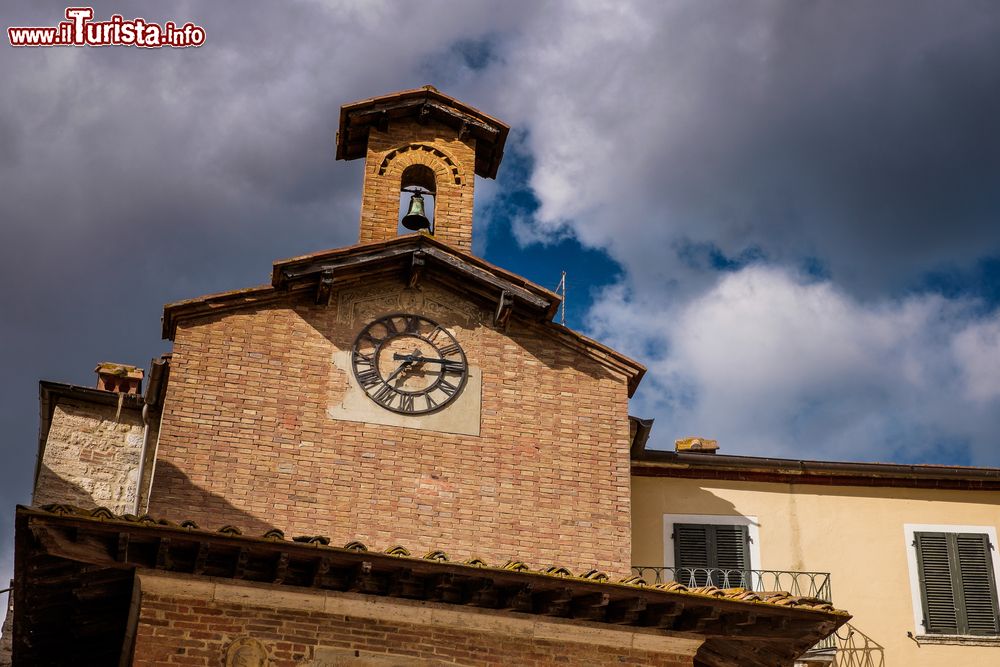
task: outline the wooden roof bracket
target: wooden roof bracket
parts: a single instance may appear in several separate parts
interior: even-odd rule
[[[415,288],[423,276],[423,272],[426,265],[425,253],[419,250],[414,252],[411,257],[411,261],[408,273],[407,283],[409,288]]]
[[[502,290],[497,303],[497,308],[494,317],[494,327],[506,330],[513,310],[513,299],[506,290]]]
[[[315,303],[318,305],[330,305],[332,300],[334,284],[335,280],[333,271],[328,269],[321,272],[317,284]]]

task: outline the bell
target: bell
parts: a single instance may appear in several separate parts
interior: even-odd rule
[[[401,222],[404,227],[410,230],[415,231],[426,229],[430,230],[430,222],[424,212],[424,201],[422,197],[418,192],[411,195],[408,213],[403,218]]]

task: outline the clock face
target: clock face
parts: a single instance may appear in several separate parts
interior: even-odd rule
[[[384,408],[402,414],[425,414],[439,410],[458,397],[468,378],[468,365],[464,352],[456,339],[446,329],[424,317],[408,314],[392,314],[373,321],[362,330],[355,341],[352,356],[353,371],[360,386],[370,398]]]

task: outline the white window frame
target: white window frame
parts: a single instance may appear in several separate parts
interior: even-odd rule
[[[674,533],[674,524],[683,524],[734,525],[747,526],[750,544],[750,564],[752,569],[757,570],[765,569],[761,565],[760,548],[759,522],[757,516],[747,515],[708,515],[686,514],[664,514],[664,531],[663,535],[664,547],[664,567],[673,568],[675,564]]]
[[[998,552],[997,530],[995,526],[983,526],[940,524],[904,524],[904,533],[914,624],[914,636],[931,639],[943,636],[936,633],[928,633],[923,623],[923,606],[919,581],[919,573],[915,543],[915,533],[922,532],[961,533],[975,533],[986,534],[990,542],[995,547],[990,551],[993,567],[995,581],[1000,588],[1000,558]],[[983,637],[967,635],[979,639]]]

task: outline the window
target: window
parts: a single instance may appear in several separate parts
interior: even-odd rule
[[[907,535],[910,552],[911,584],[914,589],[914,608],[918,634],[937,635],[1000,636],[1000,612],[997,595],[997,564],[995,530],[991,528],[936,526],[907,526]]]
[[[747,525],[720,525],[676,523],[674,527],[675,566],[677,580],[693,582],[697,586],[713,585],[721,587],[749,587],[750,554],[749,531]]]
[[[664,558],[666,567],[673,570],[673,578],[680,583],[691,586],[713,585],[723,588],[737,587],[754,588],[750,570],[760,565],[758,525],[755,517],[715,515],[664,515]]]

